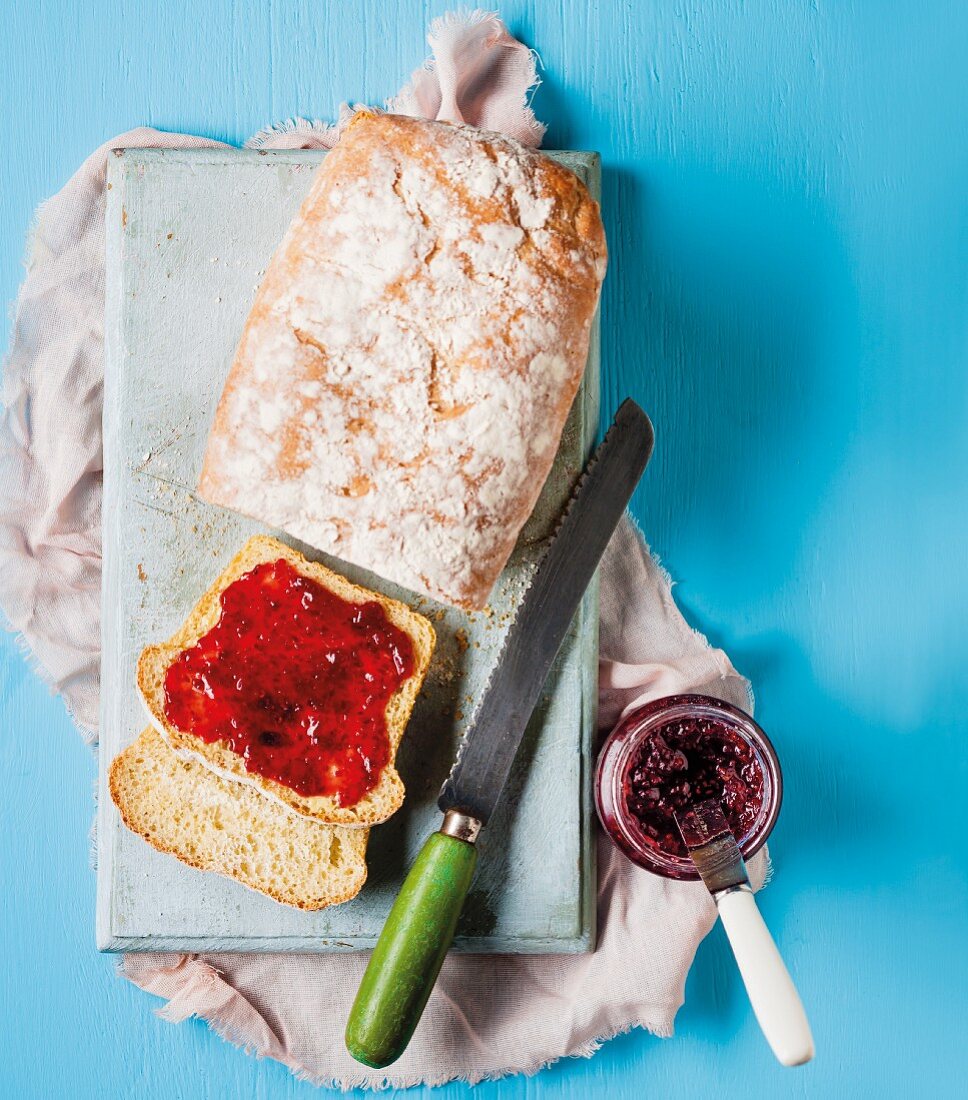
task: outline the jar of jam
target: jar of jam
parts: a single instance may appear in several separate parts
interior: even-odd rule
[[[679,833],[674,812],[713,797],[719,803],[746,859],[762,848],[777,819],[782,795],[782,776],[775,750],[763,730],[746,713],[727,703],[704,695],[691,694],[665,697],[631,711],[608,737],[597,760],[594,789],[599,818],[614,842],[634,863],[655,873],[682,881],[700,878]]]

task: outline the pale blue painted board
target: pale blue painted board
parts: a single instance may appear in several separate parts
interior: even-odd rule
[[[754,679],[759,715],[775,738],[787,768],[787,799],[772,845],[778,874],[760,901],[808,1002],[821,1053],[813,1066],[786,1072],[771,1063],[718,932],[701,946],[671,1042],[635,1033],[608,1043],[594,1058],[560,1064],[532,1078],[478,1085],[474,1098],[813,1100],[960,1096],[968,1071],[964,1031],[968,886],[960,841],[966,773],[966,446],[965,102],[968,11],[961,0],[695,2],[508,0],[501,6],[513,29],[542,50],[544,84],[534,104],[552,122],[549,145],[601,149],[611,261],[602,320],[606,416],[625,392],[658,411],[656,457],[634,510],[679,583],[676,592],[694,624],[708,631]],[[101,142],[142,121],[239,142],[265,123],[299,111],[330,118],[341,97],[378,102],[424,54],[424,22],[444,4],[368,2],[52,0],[8,6],[0,39],[0,146],[17,152],[0,163],[0,298],[13,299],[30,212]],[[158,1002],[119,980],[91,942],[95,882],[86,862],[94,763],[59,706],[29,672],[12,640],[0,638],[0,769],[5,778],[0,854],[0,1097],[39,1099],[70,1093],[79,1100],[280,1100],[326,1096],[273,1063],[251,1060],[194,1021],[174,1027],[152,1014]],[[940,761],[933,818],[907,812],[912,758]],[[458,1085],[405,1095],[455,1100],[468,1094]]]
[[[471,615],[428,601],[346,563],[324,560],[353,579],[412,605],[433,620],[438,644],[397,761],[408,792],[404,807],[370,835],[367,883],[353,901],[314,913],[285,907],[229,879],[200,872],[154,850],[124,827],[107,791],[107,769],[115,754],[136,739],[147,719],[135,686],[135,666],[143,646],[170,636],[248,536],[267,529],[246,517],[204,503],[195,492],[214,409],[263,271],[302,199],[324,154],[317,152],[114,150],[108,158],[105,378],[102,638],[97,940],[104,950],[286,951],[327,952],[372,948],[411,862],[441,818],[435,800],[497,658],[506,629],[578,475],[597,428],[599,371],[597,329],[593,336],[587,368],[549,478],[485,612]],[[594,850],[591,838],[590,758],[597,684],[597,586],[591,586],[559,655],[499,807],[480,841],[479,868],[454,941],[458,950],[524,953],[589,951],[594,939]],[[599,194],[598,162],[594,154],[553,154],[574,167]]]

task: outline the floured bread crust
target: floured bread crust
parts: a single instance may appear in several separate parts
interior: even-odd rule
[[[469,609],[482,608],[547,477],[584,369],[591,325],[607,260],[599,207],[571,171],[509,139],[463,126],[361,111],[321,166],[307,198],[269,267],[246,326],[215,417],[199,487],[204,499],[240,511],[412,589]]]

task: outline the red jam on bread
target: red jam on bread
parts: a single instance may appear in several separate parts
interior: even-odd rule
[[[221,613],[218,623],[191,648],[182,651],[165,673],[165,715],[173,725],[210,743],[222,741],[243,758],[247,771],[284,785],[305,797],[330,796],[342,807],[353,806],[377,785],[391,754],[385,713],[390,698],[414,672],[413,644],[407,633],[393,625],[379,602],[353,603],[343,599],[282,560],[260,564],[224,589],[220,595]]]

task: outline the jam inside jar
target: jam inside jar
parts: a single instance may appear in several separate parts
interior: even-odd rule
[[[775,750],[759,726],[746,713],[724,702],[702,695],[682,695],[659,699],[634,710],[622,720],[603,745],[596,769],[595,794],[599,818],[612,839],[629,858],[646,869],[676,879],[699,878],[679,833],[674,813],[707,798],[718,801],[745,857],[752,855],[763,845],[778,815],[783,782]]]

